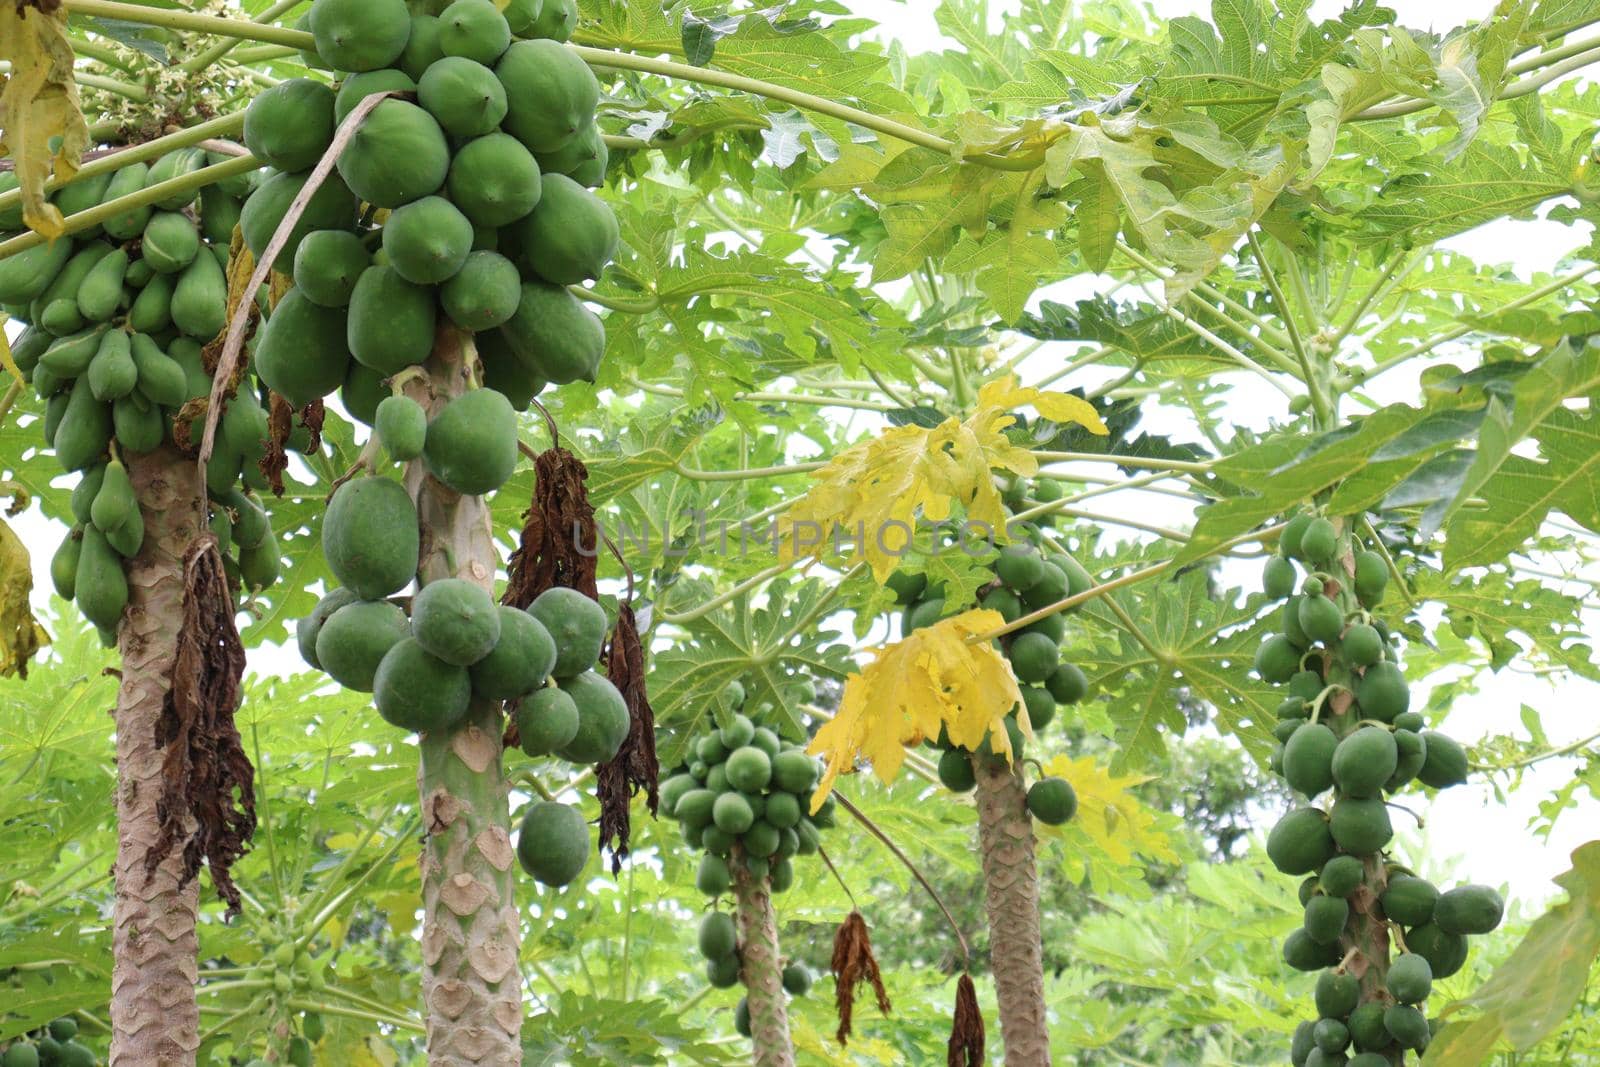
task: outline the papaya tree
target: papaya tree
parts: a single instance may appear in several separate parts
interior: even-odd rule
[[[29,600],[18,543],[119,651],[115,883],[105,972],[15,935],[25,1018],[0,1020],[0,1039],[40,1048],[67,1015],[118,1063],[384,1058],[496,1064],[543,1052],[645,1063],[654,1032],[715,1063],[725,1006],[695,968],[641,964],[636,914],[686,959],[703,898],[652,815],[687,820],[656,764],[689,775],[706,737],[743,734],[724,696],[736,679],[777,754],[825,758],[816,788],[764,793],[748,755],[711,844],[728,852],[741,957],[707,951],[719,980],[742,977],[757,1062],[806,1062],[831,1042],[892,1040],[903,1059],[983,1057],[979,1014],[992,1012],[1006,1063],[1062,1062],[1098,1042],[1140,1062],[1172,1051],[1097,1011],[1095,973],[1141,988],[1087,933],[1056,956],[1056,887],[1202,916],[1223,875],[1183,862],[1170,818],[1149,811],[1190,727],[1223,736],[1235,761],[1282,774],[1282,815],[1251,854],[1307,881],[1252,921],[1283,954],[1220,953],[1195,988],[1258,988],[1262,970],[1318,1014],[1296,1033],[1264,997],[1226,1031],[1238,1062],[1459,1062],[1499,1041],[1522,1049],[1559,1030],[1594,956],[1585,853],[1528,950],[1503,955],[1504,885],[1443,888],[1413,844],[1416,798],[1488,772],[1515,794],[1524,766],[1587,756],[1593,738],[1549,736],[1538,706],[1475,747],[1449,740],[1451,701],[1500,672],[1595,678],[1584,612],[1592,610],[1593,250],[1502,269],[1462,235],[1593,223],[1594,105],[1570,79],[1600,56],[1589,9],[1560,0],[1514,0],[1434,34],[1367,3],[1320,22],[1302,7],[1251,0],[1165,21],[1122,4],[1027,3],[992,26],[984,6],[942,2],[935,23],[960,50],[920,51],[834,6],[366,0],[220,5],[210,14],[101,0],[29,1],[0,11],[5,81],[0,300],[8,321],[3,477],[40,504],[0,546],[0,667],[21,670],[40,644],[35,608],[85,664],[72,616]],[[861,849],[775,912],[766,804],[805,793],[817,819],[835,788],[925,864],[966,856],[973,954],[882,974],[896,1014],[851,1029],[775,992],[774,968],[854,905],[845,884],[898,887]],[[1180,1043],[1228,1009],[1167,991],[1160,1034]],[[268,673],[291,633],[310,676],[242,691],[246,653]],[[1506,1009],[1550,976],[1563,991],[1537,1020],[1512,1027]],[[201,865],[239,926],[202,922]],[[31,935],[60,905],[50,886],[16,926]],[[391,869],[410,837],[422,841],[415,883]],[[977,966],[949,1024],[947,981]],[[584,1034],[591,1019],[614,1022],[619,1050]],[[328,736],[320,781],[300,758]],[[301,734],[270,727],[301,700]],[[1556,930],[1578,951],[1538,953]],[[272,834],[243,857],[258,817]]]

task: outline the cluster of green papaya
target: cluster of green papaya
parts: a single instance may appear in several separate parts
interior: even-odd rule
[[[704,914],[698,929],[697,942],[700,953],[705,960],[708,979],[715,988],[728,988],[739,982],[742,965],[736,925],[731,915],[718,909]],[[782,988],[791,996],[805,996],[810,990],[815,979],[811,970],[802,962],[792,961],[784,966],[781,973]],[[741,997],[734,1009],[735,1028],[742,1037],[750,1038],[752,1034],[748,997]]]
[[[689,760],[675,768],[661,785],[659,812],[679,822],[686,843],[703,851],[696,885],[709,896],[719,896],[732,886],[732,863],[741,864],[758,879],[768,879],[774,893],[783,893],[793,884],[792,856],[814,854],[820,843],[819,828],[833,825],[835,802],[830,795],[815,814],[810,813],[811,798],[819,776],[819,764],[801,746],[784,743],[777,733],[736,709],[725,726],[713,728],[691,747]],[[746,700],[743,685],[735,679],[725,689],[725,707],[741,708]]]
[[[387,380],[430,357],[441,318],[473,334],[482,388],[460,398],[428,428],[425,459],[434,475],[461,493],[482,494],[500,486],[515,465],[515,417],[544,386],[594,379],[605,346],[605,328],[568,287],[596,278],[615,254],[620,236],[615,215],[589,188],[601,184],[608,158],[595,118],[600,86],[587,65],[564,43],[576,15],[565,0],[498,5],[490,0],[455,0],[436,14],[412,13],[405,0],[315,0],[306,25],[316,38],[316,64],[336,73],[337,85],[306,77],[287,81],[255,97],[245,118],[245,143],[273,169],[242,208],[242,236],[259,257],[349,112],[370,95],[391,92],[365,119],[310,202],[277,262],[295,281],[263,332],[254,361],[262,380],[297,408],[340,389],[346,410],[368,424],[376,423]],[[419,435],[391,442],[407,451]]]
[[[144,521],[122,457],[152,451],[173,438],[175,417],[189,401],[208,395],[212,383],[201,352],[225,327],[227,300],[225,272],[231,237],[254,178],[244,175],[196,193],[179,194],[76,234],[0,261],[0,302],[9,316],[28,325],[12,346],[17,365],[46,406],[42,435],[65,471],[83,473],[71,499],[74,525],[52,560],[53,586],[99,628],[102,640],[111,645],[129,594],[122,566],[144,543]],[[207,471],[212,529],[218,534],[231,577],[246,591],[273,586],[282,572],[278,548],[264,510],[249,491],[267,487],[259,466],[268,438],[268,414],[251,381],[227,407]],[[201,168],[209,158],[200,149],[184,149],[147,164],[142,162],[71,183],[54,194],[57,207],[69,215]],[[0,230],[21,225],[20,214],[0,216]],[[198,419],[187,429],[198,440]],[[297,445],[304,448],[310,437],[303,431]]]
[[[624,699],[607,678],[595,671],[609,628],[604,608],[578,591],[557,587],[543,593],[525,610],[498,604],[478,585],[457,577],[430,581],[411,598],[395,597],[411,584],[419,569],[421,538],[416,506],[401,483],[378,475],[344,482],[334,494],[323,520],[322,547],[327,562],[338,583],[296,627],[301,657],[349,690],[372,693],[379,715],[398,728],[424,733],[452,730],[465,719],[474,701],[510,704],[524,750],[531,755],[554,755],[577,764],[597,764],[615,757],[632,724]],[[581,872],[590,847],[587,828],[578,812],[559,804],[535,804],[525,816],[518,851],[527,872],[544,884],[564,885]]]
[[[0,1067],[94,1067],[99,1061],[92,1050],[76,1040],[79,1029],[77,1021],[70,1017],[63,1017],[11,1043],[0,1056]]]
[[[685,842],[703,852],[697,873],[698,889],[715,899],[728,891],[733,883],[733,865],[740,865],[758,881],[765,880],[773,893],[784,893],[794,884],[793,856],[814,854],[820,846],[820,829],[834,826],[836,802],[830,795],[814,815],[809,810],[819,775],[819,764],[801,746],[784,743],[777,733],[736,709],[723,727],[714,726],[689,748],[690,760],[676,767],[660,788],[660,813],[679,822]],[[698,941],[709,983],[716,988],[730,988],[742,981],[742,963],[733,917],[714,909],[701,920]],[[790,962],[782,971],[782,987],[793,996],[808,993],[814,977],[802,963]],[[738,709],[746,703],[743,685],[735,679],[725,688],[723,706]],[[736,1029],[745,1037],[751,1036],[748,1000],[742,997],[735,1009]]]
[[[1040,730],[1054,720],[1059,705],[1075,705],[1087,695],[1088,681],[1080,667],[1062,660],[1060,645],[1065,635],[1065,614],[1056,612],[1000,639],[1001,647],[1019,683],[1030,728]],[[1068,554],[1044,551],[1029,540],[1003,547],[993,565],[994,578],[979,595],[979,607],[999,612],[1008,624],[1035,610],[1092,587],[1093,581],[1086,569]],[[886,583],[903,609],[902,632],[907,635],[942,618],[946,610],[942,589],[930,588],[923,575],[897,571]],[[943,785],[955,793],[969,792],[977,786],[973,760],[994,758],[987,737],[974,751],[955,745],[943,733],[927,743],[941,753],[937,769]],[[1028,790],[1028,808],[1033,817],[1049,825],[1062,825],[1074,816],[1078,801],[1070,783],[1060,778],[1042,778]],[[1005,721],[1014,761],[1022,758],[1026,744],[1015,708]]]
[[[1266,563],[1263,586],[1269,598],[1283,601],[1278,630],[1259,648],[1253,667],[1264,680],[1287,688],[1279,708],[1272,767],[1308,803],[1328,794],[1326,806],[1296,806],[1273,827],[1266,842],[1269,859],[1282,873],[1305,877],[1299,892],[1305,920],[1283,943],[1283,958],[1295,970],[1322,971],[1315,990],[1318,1018],[1297,1029],[1291,1051],[1295,1067],[1377,1067],[1427,1047],[1432,1028],[1422,1009],[1433,980],[1455,974],[1466,961],[1466,936],[1495,928],[1504,908],[1494,889],[1465,885],[1443,894],[1386,857],[1393,830],[1385,797],[1416,783],[1439,790],[1466,781],[1465,750],[1445,734],[1425,729],[1425,717],[1410,709],[1410,696],[1395,637],[1375,612],[1388,589],[1389,565],[1381,553],[1363,549],[1330,518],[1306,511],[1291,518],[1280,537],[1280,553]],[[1403,951],[1391,961],[1388,954],[1391,937]]]

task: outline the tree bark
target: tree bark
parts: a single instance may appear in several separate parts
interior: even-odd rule
[[[509,791],[502,765],[503,713],[499,704],[477,702],[459,728],[444,734],[424,734],[420,739],[419,789],[426,836],[422,859],[424,926],[422,938],[423,994],[426,1007],[428,1062],[435,1067],[514,1067],[522,1062],[520,1035],[522,1020],[519,914],[515,897],[514,854],[510,834]],[[430,476],[420,460],[406,471],[406,484],[417,504],[421,533],[420,579],[424,583],[453,576],[476,583],[492,593],[498,559],[490,514],[482,497],[462,497]],[[424,380],[409,383],[407,390],[432,415],[454,397],[473,388],[474,351],[464,335],[443,326]]]
[[[794,1067],[795,1061],[788,1023],[785,995],[782,985],[782,964],[769,880],[753,878],[741,860],[732,864],[737,905],[736,918],[740,936],[741,976],[746,992],[753,1046],[754,1067]]]
[[[204,492],[195,463],[167,445],[149,454],[125,454],[125,462],[143,513],[146,535],[140,553],[126,565],[130,602],[119,627],[122,678],[115,713],[118,782],[117,791],[118,843],[115,871],[110,1067],[187,1067],[194,1064],[199,1043],[199,1018],[196,995],[198,880],[182,881],[182,848],[176,848],[150,873],[144,858],[160,836],[157,808],[164,759],[155,739],[170,684],[184,607],[184,553],[204,527]]]
[[[1020,769],[975,755],[979,833],[990,936],[991,964],[995,982],[1006,1064],[1015,1067],[1047,1067],[1052,1062],[1044,996],[1039,894],[1032,821],[1026,810],[1026,793]]]

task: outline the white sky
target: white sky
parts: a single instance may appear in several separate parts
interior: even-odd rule
[[[1561,818],[1549,839],[1535,838],[1529,829],[1542,801],[1571,777],[1574,761],[1560,759],[1533,768],[1516,794],[1502,805],[1485,783],[1449,789],[1426,804],[1427,833],[1402,832],[1401,853],[1432,875],[1508,886],[1513,909],[1538,910],[1554,890],[1548,879],[1569,867],[1568,854],[1600,825],[1600,803],[1590,796]],[[1595,732],[1600,686],[1573,680],[1552,688],[1544,681],[1508,671],[1483,680],[1483,693],[1457,701],[1445,726],[1467,743],[1498,732],[1522,735],[1518,715],[1524,701],[1546,712],[1545,727],[1557,745]],[[1586,237],[1558,224],[1504,222],[1481,228],[1447,243],[1485,263],[1505,259],[1523,276],[1549,269],[1564,254],[1584,243]],[[886,26],[909,52],[958,47],[937,32],[928,0],[849,0],[851,9]],[[63,532],[33,508],[12,522],[33,553],[36,600],[42,607],[50,595],[49,560]],[[1123,517],[1166,526],[1186,526],[1193,517],[1181,500],[1149,494],[1120,494],[1103,509]],[[1283,414],[1283,396],[1256,380],[1245,378],[1228,414],[1238,423],[1260,429]],[[1431,0],[1389,0],[1404,24],[1416,28],[1448,29],[1477,7]],[[271,648],[251,654],[257,670],[300,670],[294,652]],[[1052,286],[1033,299],[1072,300],[1093,292],[1092,278]],[[1226,582],[1247,587],[1258,581],[1259,564],[1240,561],[1223,565]],[[1192,438],[1181,416],[1153,413],[1145,429]],[[1163,16],[1207,12],[1209,5],[1180,0],[1152,0]],[[1393,400],[1407,399],[1415,380],[1401,372],[1382,379]],[[1312,9],[1318,19],[1336,15],[1342,5],[1319,0]],[[1057,366],[1063,350],[1043,350],[1034,359]],[[1015,8],[1015,0],[991,0],[993,9]],[[1094,384],[1088,375],[1063,384]],[[1590,633],[1600,633],[1600,619],[1591,619]]]

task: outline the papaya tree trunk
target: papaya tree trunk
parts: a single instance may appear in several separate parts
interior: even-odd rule
[[[795,1061],[788,1023],[776,921],[768,878],[754,878],[741,861],[733,865],[737,925],[740,933],[741,978],[746,990],[755,1067],[794,1067]]]
[[[510,828],[509,792],[502,765],[503,712],[498,704],[476,702],[466,718],[454,731],[420,737],[419,788],[425,835],[422,865],[424,919],[422,989],[426,1008],[428,1062],[435,1067],[520,1065],[522,1009],[519,952],[520,933]],[[498,559],[490,514],[482,498],[461,496],[431,477],[419,460],[406,471],[406,484],[417,504],[421,533],[420,581],[459,578],[472,581],[492,593]],[[452,398],[471,389],[475,353],[464,335],[443,326],[424,380],[412,381],[407,390],[432,415]]]
[[[1006,1063],[1012,1067],[1045,1067],[1052,1062],[1043,987],[1043,970],[1038,878],[1036,869],[1032,820],[1026,811],[1026,793],[1020,769],[974,756],[979,830],[991,956]]]
[[[194,461],[165,445],[153,453],[124,456],[143,515],[146,536],[140,553],[126,564],[130,600],[118,630],[123,672],[115,711],[118,839],[114,873],[111,1067],[184,1067],[194,1064],[199,1043],[199,1016],[195,992],[197,977],[197,879],[183,879],[183,849],[175,848],[152,870],[146,870],[146,856],[162,837],[156,804],[162,793],[163,754],[155,741],[171,682],[183,612],[185,552],[204,527],[204,490]]]

